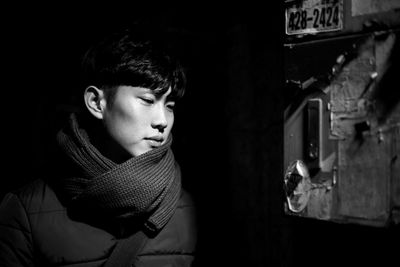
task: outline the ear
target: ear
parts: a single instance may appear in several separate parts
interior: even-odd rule
[[[104,114],[103,113],[105,109],[106,105],[106,99],[105,99],[103,90],[100,89],[94,86],[90,86],[85,89],[84,96],[84,101],[87,108],[92,115],[99,119],[103,119]]]

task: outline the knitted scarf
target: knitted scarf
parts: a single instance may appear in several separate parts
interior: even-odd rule
[[[80,127],[76,114],[71,114],[68,126],[59,131],[57,135],[57,140],[61,148],[78,168],[80,172],[77,176],[65,178],[64,188],[74,204],[83,203],[94,208],[117,218],[146,217],[145,226],[152,231],[159,231],[167,222],[175,210],[179,198],[181,187],[180,170],[170,147],[172,140],[171,134],[164,145],[159,147],[119,164],[115,163],[101,154],[90,142],[87,132]]]

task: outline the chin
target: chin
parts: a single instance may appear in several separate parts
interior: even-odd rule
[[[132,151],[131,155],[133,155],[135,157],[139,156],[148,152],[153,149],[150,148],[146,148],[148,149],[143,149]]]

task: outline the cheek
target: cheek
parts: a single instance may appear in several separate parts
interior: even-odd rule
[[[131,139],[139,138],[143,133],[145,131],[149,124],[146,114],[141,111],[140,109],[138,110],[133,110],[133,109],[129,111],[131,112],[126,112],[120,115],[118,119],[119,123],[118,122],[119,129],[116,130],[118,130],[127,138],[133,138]]]
[[[173,113],[171,114],[170,115],[167,120],[168,120],[168,124],[167,129],[166,128],[168,134],[169,134],[174,124],[174,115]]]
[[[129,101],[121,101],[120,105],[116,106],[114,109],[113,113],[114,119],[115,119],[124,127],[134,126],[144,122],[142,122],[146,116],[145,117],[145,113],[141,107],[133,100]]]
[[[115,106],[113,110],[108,115],[106,119],[107,127],[111,134],[117,139],[121,141],[125,141],[129,142],[129,138],[132,141],[137,138],[141,133],[141,131],[144,127],[145,123],[144,118],[145,118],[139,109],[132,106]]]

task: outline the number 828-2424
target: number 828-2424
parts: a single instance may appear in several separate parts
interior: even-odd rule
[[[319,8],[307,9],[299,9],[289,12],[288,22],[287,29],[288,33],[300,31],[305,30],[304,32],[316,32],[323,31],[334,30],[340,27],[341,22],[339,16],[339,6],[335,5],[333,6],[328,6]]]

